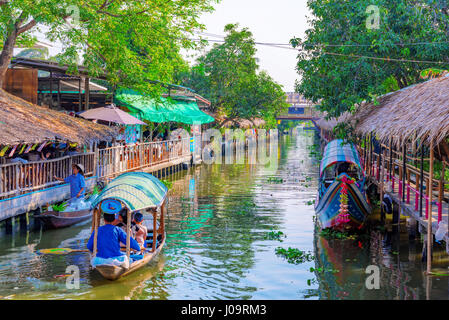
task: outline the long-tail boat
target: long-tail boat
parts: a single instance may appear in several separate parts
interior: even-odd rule
[[[329,228],[339,228],[343,226],[347,228],[358,228],[364,223],[367,217],[371,212],[371,208],[367,201],[365,189],[365,177],[356,148],[352,143],[347,143],[340,139],[330,141],[325,148],[320,167],[319,189],[315,203],[315,209],[319,223],[322,229]]]
[[[55,229],[69,227],[76,224],[86,221],[92,218],[92,209],[87,209],[85,210],[69,212],[60,212],[52,211],[41,214],[34,217],[40,220],[44,225],[48,229]]]
[[[164,246],[166,240],[164,216],[164,211],[168,189],[162,182],[150,174],[142,172],[129,172],[121,175],[113,180],[106,186],[93,203],[94,211],[94,215],[92,223],[92,229],[94,233],[94,240],[92,258],[96,257],[97,251],[97,240],[98,230],[100,223],[101,214],[105,212],[110,213],[118,212],[123,208],[127,208],[127,231],[126,256],[129,262],[129,267],[106,264],[92,266],[105,278],[111,280],[116,280],[129,274],[143,267],[157,256]],[[147,239],[147,249],[142,253],[135,255],[131,255],[130,241],[132,213],[139,211],[145,216],[145,213],[152,215],[152,228],[149,228]],[[158,225],[158,211],[159,211],[160,222]],[[111,212],[111,203],[115,203],[113,207]]]

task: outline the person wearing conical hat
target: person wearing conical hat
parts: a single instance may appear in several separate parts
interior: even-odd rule
[[[72,167],[72,175],[71,175],[64,179],[54,176],[54,180],[55,179],[62,182],[70,183],[70,187],[71,199],[74,200],[81,198],[84,198],[86,186],[85,182],[84,171],[84,166],[81,164],[73,164]]]

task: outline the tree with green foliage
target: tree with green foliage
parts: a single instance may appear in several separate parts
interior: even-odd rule
[[[347,111],[353,111],[357,105],[365,101],[375,101],[376,96],[400,89],[421,81],[421,71],[430,67],[447,68],[449,64],[449,44],[448,40],[449,30],[449,7],[445,1],[433,0],[372,0],[350,1],[326,0],[309,0],[308,5],[312,14],[310,21],[311,28],[307,30],[304,39],[294,38],[290,42],[300,50],[297,67],[301,80],[297,84],[297,90],[307,99],[319,104],[322,111],[326,111],[328,115],[336,117]]]
[[[217,126],[221,127],[228,122],[235,122],[239,119],[263,118],[268,123],[268,127],[275,127],[275,116],[286,109],[285,94],[281,85],[277,84],[265,71],[258,72],[259,67],[256,60],[256,48],[252,33],[246,28],[239,30],[237,24],[227,24],[225,28],[226,36],[223,44],[216,44],[205,54],[199,57],[196,64],[190,70],[179,75],[179,82],[195,90],[200,94],[211,101],[211,111],[224,114],[225,119]]]
[[[3,38],[0,55],[0,88],[5,78],[5,74],[13,56],[13,49],[17,46],[31,46],[36,39],[33,34],[39,31],[52,41],[59,40],[63,45],[63,52],[56,58],[60,63],[69,65],[69,72],[77,74],[77,61],[82,59],[91,76],[105,74],[112,85],[123,85],[156,96],[160,93],[160,86],[150,83],[148,79],[170,82],[174,72],[185,65],[179,53],[180,48],[194,48],[194,42],[189,39],[193,32],[204,27],[197,21],[201,12],[210,12],[213,8],[210,4],[218,0],[187,0],[183,1],[165,0],[0,0],[0,28]]]

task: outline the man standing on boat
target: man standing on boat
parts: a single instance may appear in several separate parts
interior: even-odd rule
[[[120,243],[126,244],[126,240],[127,236],[125,232],[120,228],[113,225],[115,218],[115,214],[104,213],[104,221],[105,225],[98,227],[97,244],[97,257],[105,259],[113,258],[123,256],[124,254],[120,249]],[[140,246],[136,240],[131,237],[130,240],[130,247],[135,250],[140,252],[146,248]],[[95,231],[93,231],[88,242],[87,247],[92,253],[93,250]]]
[[[83,165],[79,164],[75,164],[73,165],[72,166],[72,172],[73,174],[64,179],[54,176],[54,180],[55,179],[62,182],[70,183],[70,185],[71,201],[76,200],[80,198],[84,198],[85,190],[86,189],[84,173],[84,169]]]

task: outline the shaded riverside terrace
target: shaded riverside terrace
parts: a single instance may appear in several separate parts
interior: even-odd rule
[[[85,167],[86,186],[89,191],[100,182],[105,183],[122,173],[139,170],[149,172],[159,177],[165,176],[200,160],[201,126],[215,119],[202,111],[208,109],[211,103],[188,88],[152,81],[168,90],[161,98],[162,104],[155,99],[148,99],[133,91],[132,100],[121,93],[120,97],[106,88],[105,74],[91,80],[84,67],[79,66],[77,75],[68,74],[68,67],[44,60],[17,58],[11,64],[4,87],[0,91],[0,115],[2,128],[0,138],[0,222],[5,220],[7,232],[14,229],[15,217],[20,216],[20,226],[29,229],[29,211],[41,210],[43,206],[68,199],[70,194],[69,185],[58,182],[53,177],[66,177],[71,174],[72,164],[81,164]],[[100,120],[92,122],[75,116],[84,111],[108,105],[115,102],[121,108],[142,120],[155,123],[155,127],[149,136],[143,136],[142,127],[121,125]],[[153,133],[161,123],[182,124],[191,126],[192,135],[174,131],[163,139],[154,137]],[[50,158],[43,160],[41,153],[48,148],[53,150]]]
[[[354,114],[345,113],[337,119],[321,119],[317,121],[322,136],[327,142],[333,138],[333,128],[340,123],[350,123],[355,129],[357,146],[361,156],[365,172],[371,182],[378,187],[381,202],[386,193],[392,198],[394,205],[393,224],[397,224],[401,214],[412,218],[419,226],[420,231],[427,233],[426,248],[422,255],[427,258],[427,273],[431,274],[431,253],[434,240],[432,236],[438,232],[446,244],[446,250],[449,254],[448,238],[449,224],[449,200],[448,196],[449,186],[446,182],[449,176],[449,146],[448,142],[449,132],[449,76],[445,74],[440,77],[393,92],[379,98],[377,104],[367,103],[361,105]]]

